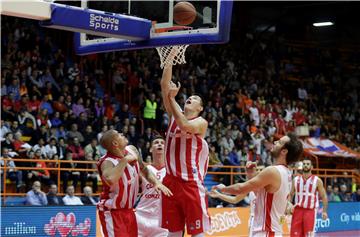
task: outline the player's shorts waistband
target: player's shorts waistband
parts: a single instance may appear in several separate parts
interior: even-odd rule
[[[175,180],[179,182],[186,183],[197,183],[197,181],[195,180],[185,180],[180,177],[172,175],[173,174],[169,174],[167,173],[165,177],[165,178],[169,178]],[[200,183],[203,184],[203,181],[199,180]]]
[[[136,210],[132,208],[131,209],[127,208],[119,208],[117,209],[110,209],[110,211],[115,212],[133,212]]]
[[[306,208],[299,206],[295,206],[296,209],[307,210],[314,210],[317,208]]]
[[[104,207],[106,208],[104,208],[101,210],[97,209],[100,211],[104,211],[117,212],[135,212],[135,209],[131,208],[132,209],[127,208],[123,208],[111,209]]]

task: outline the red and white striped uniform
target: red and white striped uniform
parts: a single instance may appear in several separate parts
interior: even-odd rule
[[[180,178],[186,181],[203,181],[208,167],[208,158],[209,150],[207,142],[201,136],[189,133],[183,131],[178,127],[174,118],[172,118],[170,124],[166,133],[166,145],[165,143],[166,157],[165,162],[166,166],[167,174]]]
[[[309,209],[313,209],[318,207],[318,196],[317,183],[319,178],[314,175],[312,175],[306,179],[302,176],[298,176],[294,178],[294,184],[296,193],[295,196],[295,205],[304,208]]]
[[[126,166],[123,174],[119,181],[110,186],[106,183],[102,175],[101,166],[104,161],[108,161],[112,162],[116,166],[120,160],[124,157],[119,157],[108,153],[101,158],[97,164],[98,171],[103,183],[103,190],[100,196],[100,200],[106,200],[104,204],[106,208],[113,209],[132,209],[136,201],[138,195],[139,185],[139,172],[140,170],[138,161],[133,166],[129,164]],[[136,156],[130,148],[126,147],[126,151],[125,155],[129,153]]]
[[[253,236],[281,236],[283,231],[280,222],[280,218],[284,216],[287,204],[287,199],[289,194],[291,190],[292,182],[292,175],[290,170],[286,166],[282,165],[273,166],[279,171],[281,178],[281,183],[279,188],[276,192],[272,193],[266,192],[264,188],[261,189],[256,192],[255,214],[253,226]]]

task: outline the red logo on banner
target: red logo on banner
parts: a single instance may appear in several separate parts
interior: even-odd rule
[[[57,231],[58,231],[61,237],[74,236],[79,236],[80,234],[84,236],[88,236],[91,226],[91,222],[90,218],[86,218],[83,223],[79,223],[78,225],[74,225],[76,224],[76,219],[75,214],[71,212],[67,215],[61,212],[58,212],[55,217],[50,217],[50,222],[44,225],[44,229],[45,233],[49,236],[55,236],[56,232]]]

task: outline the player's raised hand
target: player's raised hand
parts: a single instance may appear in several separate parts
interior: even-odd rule
[[[181,87],[181,85],[179,81],[177,85],[173,82],[171,81],[170,80],[169,96],[169,97],[173,98],[176,97],[177,93],[178,95],[179,90]]]
[[[161,192],[167,196],[172,196],[173,194],[167,187],[160,182],[158,182],[154,187],[156,191]]]
[[[323,220],[327,220],[328,219],[328,215],[327,212],[322,212],[322,218]]]
[[[215,191],[220,191],[221,192],[226,186],[223,184],[219,184],[215,186],[213,186],[211,191],[215,190],[213,191],[217,190]]]
[[[132,165],[135,164],[138,158],[135,156],[131,154],[128,154],[124,157],[128,163]]]

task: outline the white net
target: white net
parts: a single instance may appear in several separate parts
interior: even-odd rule
[[[165,68],[171,65],[181,64],[185,64],[186,63],[185,56],[185,52],[187,48],[190,45],[177,45],[173,46],[165,46],[156,48],[158,53],[160,57],[161,63],[160,68]]]

